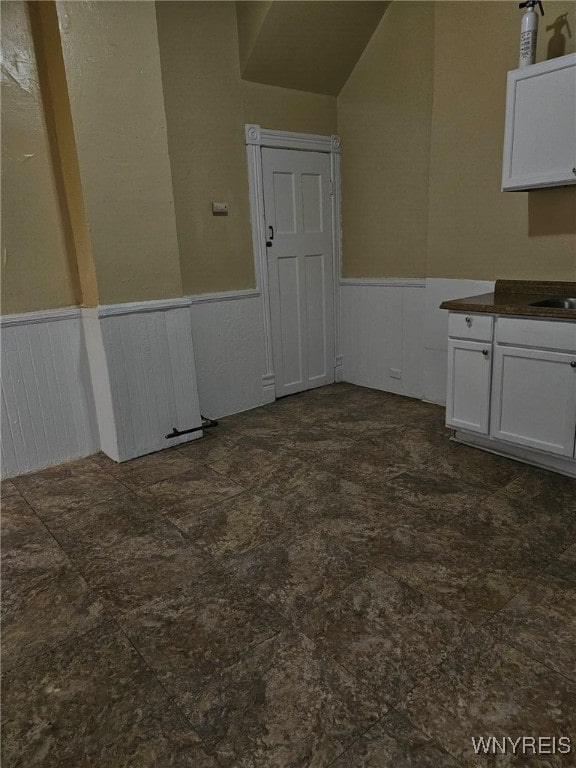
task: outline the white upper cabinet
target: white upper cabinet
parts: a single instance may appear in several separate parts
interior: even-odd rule
[[[576,184],[576,54],[571,54],[508,73],[502,184],[503,191]]]

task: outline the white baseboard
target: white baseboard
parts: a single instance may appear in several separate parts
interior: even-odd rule
[[[3,316],[2,321],[2,413],[1,417],[2,437],[2,477],[9,477],[30,472],[92,454],[98,450],[99,442],[94,403],[79,308],[72,308]]]

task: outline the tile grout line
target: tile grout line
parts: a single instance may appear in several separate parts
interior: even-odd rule
[[[191,731],[199,740],[208,753],[221,768],[225,768],[218,759],[214,749],[213,751],[194,727],[185,713],[181,708],[177,701],[158,677],[155,671],[148,663],[137,646],[126,632],[120,623],[115,622],[118,630],[125,638],[145,667],[147,671],[164,693],[174,709],[179,713],[188,726]]]
[[[212,750],[204,741],[202,737],[195,730],[188,719],[168,691],[156,676],[153,670],[148,664],[140,652],[137,646],[126,633],[119,621],[114,616],[107,618],[105,613],[105,619],[115,626],[127,640],[154,679],[161,687],[171,703],[189,725],[191,729],[200,740],[214,760],[219,762],[216,753],[216,747]],[[559,559],[557,554],[553,559],[542,568],[535,568],[530,580],[501,607],[495,613],[484,620],[481,624],[474,628],[474,633],[470,636],[475,638],[480,631],[488,632],[496,641],[513,648],[520,653],[525,653],[518,649],[511,643],[502,639],[490,630],[485,628],[486,624],[491,621],[514,599],[531,583],[550,568],[552,563]],[[224,565],[227,560],[228,556],[224,559],[224,564],[220,560],[194,541],[188,534],[169,518],[168,519],[169,523],[182,533],[186,539],[196,549],[202,552],[210,559],[211,567],[231,578],[231,574],[224,570]],[[60,543],[47,524],[38,514],[35,509],[21,493],[17,487],[16,492],[22,497],[27,506],[29,506],[53,539],[64,553],[72,568],[79,573],[86,582],[92,594],[92,585],[84,575],[81,569],[71,561],[67,551]],[[307,637],[309,636],[294,623],[293,619],[278,612],[275,608],[259,597],[258,593],[252,590],[247,583],[241,584],[251,596],[259,602],[266,604],[273,614],[277,614],[285,622],[287,627],[291,627],[296,631]],[[419,590],[396,576],[387,572],[385,569],[378,566],[371,567],[386,573],[391,578],[397,581],[407,584],[408,587],[427,601],[435,604],[462,621],[465,617],[442,605]],[[155,504],[140,496],[138,492],[126,485],[111,473],[100,467],[97,468],[101,471],[118,482],[122,487],[126,488],[137,497],[144,500],[150,507],[157,518],[166,520],[165,510],[157,508]],[[364,735],[378,724],[387,715],[383,715],[378,720],[371,725],[359,736],[355,739],[336,757],[328,764],[331,766],[337,762]],[[236,498],[244,493],[249,493],[255,486],[242,489],[239,493],[221,500],[202,508],[202,510],[212,508]],[[438,525],[432,532],[439,529],[444,525],[448,525],[471,509],[474,502],[472,500],[468,506],[463,510],[457,513],[447,521]],[[365,684],[352,672],[327,653],[327,655],[336,664],[347,671],[352,677],[358,681],[360,687],[364,688]],[[283,531],[267,540],[254,549],[267,546],[270,541],[274,541],[287,532]],[[440,668],[448,661],[448,657],[444,657],[439,663],[431,672],[428,672],[424,678],[429,676],[434,670]],[[284,629],[280,628],[268,638],[259,641],[258,645],[268,641],[277,636]],[[257,488],[256,493],[269,500],[271,498],[276,500],[279,496],[267,495]],[[346,588],[363,578],[365,574],[362,574],[346,584]],[[151,485],[169,480],[180,475],[174,475],[157,481]],[[530,658],[546,667],[548,666],[528,654],[525,655]],[[299,521],[298,525],[304,524],[306,527],[306,522],[303,517],[299,516]],[[516,481],[519,478],[516,478],[504,484],[503,488]],[[308,638],[322,653],[326,652],[319,648],[313,639]],[[390,705],[388,712],[397,711],[394,705]],[[420,683],[415,683],[405,695],[407,695]],[[443,751],[445,751],[443,747],[433,740],[431,741]],[[83,634],[99,629],[102,625],[98,625],[97,627],[87,631]],[[572,548],[573,542],[562,551],[562,553]],[[251,651],[247,649],[246,654],[239,657],[234,663],[235,663]],[[324,431],[330,431],[331,427],[323,427]],[[273,418],[281,418],[280,414],[276,413]],[[310,520],[307,525],[310,529],[313,524]],[[333,431],[342,437],[340,430]],[[430,532],[421,531],[421,535],[425,535]],[[498,493],[501,489],[500,488],[490,494]],[[404,429],[410,425],[405,425],[399,429]],[[202,465],[210,468],[207,463]],[[562,675],[555,670],[552,670],[557,674]],[[414,417],[415,421],[421,417]],[[221,475],[227,477],[226,472]],[[300,511],[300,507],[298,507],[297,515]],[[173,449],[177,450],[176,445]]]
[[[48,655],[55,650],[77,641],[81,638],[106,626],[114,627],[116,631],[121,633],[137,654],[146,669],[163,691],[172,705],[181,715],[191,730],[200,741],[208,753],[218,764],[224,768],[218,759],[216,752],[209,747],[201,736],[192,725],[188,718],[178,704],[176,700],[165,687],[131,638],[124,629],[117,616],[113,614],[103,605],[104,615],[102,622],[86,631],[38,651],[28,656],[19,664],[9,667],[10,670],[16,670],[32,659]],[[100,601],[91,583],[81,568],[74,562],[48,526],[26,499],[22,497],[24,502],[31,510],[63,553],[71,568],[78,573],[88,586],[90,594]],[[269,637],[262,640],[259,644],[273,638],[282,630],[280,629]],[[244,657],[241,653],[232,663],[236,663]],[[217,563],[212,562],[212,567],[219,570]],[[212,555],[206,554],[210,556],[211,560],[215,561]],[[156,514],[162,514],[155,509]],[[137,723],[141,718],[132,722]]]

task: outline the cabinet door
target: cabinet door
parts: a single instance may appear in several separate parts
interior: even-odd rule
[[[508,79],[502,186],[503,190],[525,189],[543,186],[563,185],[576,183],[576,83],[576,55],[573,54],[508,73]]]
[[[448,383],[446,417],[446,426],[488,435],[489,419],[491,365],[491,343],[449,339],[448,348]]]
[[[491,433],[492,437],[550,453],[566,456],[574,456],[576,420],[576,364],[576,355],[564,353],[512,347],[496,346],[494,354],[494,365],[492,395]]]

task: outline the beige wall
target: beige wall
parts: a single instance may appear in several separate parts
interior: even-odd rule
[[[393,3],[387,11],[338,98],[338,132],[342,139],[342,193],[343,275],[348,276],[375,277],[388,276],[420,277],[424,275],[427,243],[428,178],[433,66],[433,8],[431,3]]]
[[[250,227],[244,123],[256,123],[273,129],[328,134],[336,133],[336,98],[241,81],[235,4],[230,2],[167,2],[156,4],[165,104],[184,293],[189,294],[250,288],[255,284],[253,251]],[[212,216],[211,201],[226,201],[230,206],[228,217]]]
[[[576,280],[576,189],[572,188],[505,193],[500,192],[506,83],[506,72],[517,67],[520,16],[516,3],[484,2],[439,2],[435,9],[434,107],[432,125],[430,176],[429,239],[427,272],[429,276],[480,279],[511,278]],[[539,36],[539,59],[545,59],[551,34],[544,27],[562,13],[570,11],[572,29],[576,28],[576,8],[569,2],[547,2]],[[574,39],[568,39],[567,53],[574,50]]]
[[[515,2],[434,2],[432,18],[429,6],[408,2],[393,3],[338,98],[339,131],[343,140],[343,228],[344,272],[345,276],[398,277],[422,276],[478,279],[515,278],[576,280],[576,188],[567,188],[508,193],[500,192],[506,73],[517,66],[520,14]],[[576,10],[572,2],[548,2],[540,28],[538,60],[576,50],[576,37],[564,39],[544,27],[568,11],[573,31],[576,27]]]
[[[65,208],[65,212],[71,235],[70,252],[76,263],[80,283],[82,303],[87,306],[95,306],[100,303],[90,235],[81,183],[73,125],[71,117],[66,76],[62,53],[56,6],[54,2],[44,0],[29,4],[43,91],[44,101],[52,128],[53,141],[56,151],[53,157],[53,170],[62,177],[61,200]]]
[[[58,66],[57,36],[45,9],[37,62],[25,3],[2,3],[2,150],[3,168],[2,311],[6,313],[64,306],[81,301],[76,252],[85,304],[132,301],[254,286],[243,125],[249,121],[271,128],[342,136],[344,275],[352,276],[576,279],[576,192],[574,188],[503,194],[499,192],[506,70],[516,67],[519,19],[516,3],[458,2],[396,2],[389,8],[338,98],[247,82],[241,80],[235,5],[227,2],[106,3],[57,3],[64,52]],[[576,36],[565,39],[544,28],[566,11],[576,32],[576,11],[570,2],[548,2],[539,41],[539,58],[576,50]],[[212,217],[210,204],[214,199],[230,202],[229,217]]]
[[[77,273],[68,248],[65,214],[62,210],[58,187],[58,180],[53,171],[50,140],[43,108],[29,16],[25,2],[10,2],[1,4],[2,35],[1,39],[2,65],[2,249],[1,253],[2,291],[2,314],[55,308],[76,304],[80,299]]]
[[[236,9],[239,44],[239,54],[240,70],[243,70],[250,55],[269,9],[272,3],[266,0],[242,0],[239,2],[235,3]]]
[[[248,288],[254,285],[253,259],[249,216],[242,95],[240,83],[235,5],[227,2],[161,2],[156,5],[166,113],[184,292],[190,294]],[[211,215],[211,201],[229,202],[229,215],[225,217]]]
[[[92,244],[92,250],[101,304],[179,296],[182,292],[171,174],[170,169],[154,3],[146,2],[57,2],[64,62],[82,186]]]
[[[281,130],[326,135],[337,134],[337,102],[336,97],[250,82],[242,80],[242,87],[245,122],[258,124],[269,129]]]

